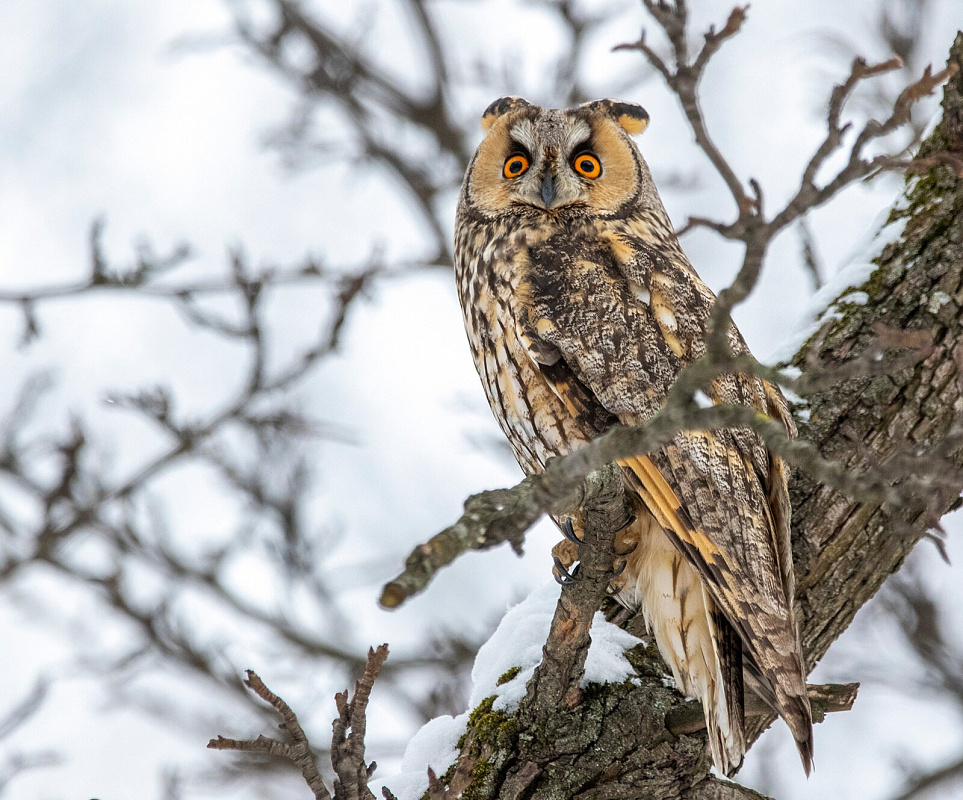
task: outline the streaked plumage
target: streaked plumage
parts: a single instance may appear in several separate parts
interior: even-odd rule
[[[456,276],[472,352],[492,409],[524,471],[539,472],[550,457],[576,449],[617,423],[642,424],[659,409],[682,365],[700,357],[714,297],[683,254],[642,157],[627,133],[642,132],[648,119],[641,107],[605,100],[562,111],[541,109],[516,97],[495,101],[482,118],[487,133],[468,170],[460,198],[456,230]],[[789,537],[789,507],[785,466],[750,429],[682,432],[658,452],[620,463],[639,515],[622,539],[638,543],[616,588],[620,602],[641,609],[682,692],[703,700],[714,764],[725,774],[739,767],[744,751],[743,689],[745,680],[789,723],[808,773],[812,757],[812,726],[800,645],[792,604],[794,589]],[[741,374],[715,379],[709,394],[714,402],[744,404],[783,423],[791,436],[796,433],[784,399],[776,386]],[[747,349],[734,326],[728,336],[735,352]],[[568,564],[576,557],[567,541],[555,549]]]

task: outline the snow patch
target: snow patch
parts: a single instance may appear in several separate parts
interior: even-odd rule
[[[496,696],[492,709],[513,711],[525,695],[525,688],[541,659],[543,646],[547,638],[561,588],[553,582],[535,590],[529,597],[508,611],[493,635],[479,650],[472,671],[473,688],[469,702],[470,708],[475,708],[489,696]],[[591,630],[592,643],[586,661],[582,687],[592,683],[619,683],[634,675],[634,671],[624,656],[624,651],[640,643],[639,639],[607,621],[601,613],[596,613]],[[514,668],[519,668],[518,675],[499,686],[498,679]]]
[[[443,775],[454,762],[458,752],[457,743],[465,731],[468,718],[468,712],[456,717],[446,715],[430,720],[413,736],[406,748],[402,761],[401,772],[390,779],[390,787],[399,800],[418,800],[428,788],[428,778],[427,771],[430,766],[437,776]]]
[[[529,597],[508,611],[491,637],[479,650],[472,671],[473,686],[469,702],[469,709],[477,708],[485,699],[494,696],[493,709],[510,712],[516,709],[525,695],[525,688],[541,659],[543,646],[547,638],[561,588],[553,582],[535,590]],[[465,732],[469,716],[467,712],[456,717],[444,716],[430,721],[418,731],[408,744],[402,762],[402,772],[384,781],[400,800],[418,800],[428,788],[427,770],[429,765],[439,777],[453,764],[457,755],[457,742]],[[585,674],[580,685],[622,682],[635,676],[635,672],[623,653],[639,644],[641,640],[608,622],[599,611],[594,618],[591,633],[592,642],[585,664]],[[517,675],[499,685],[498,680],[517,667]]]
[[[838,307],[840,303],[848,303],[865,304],[869,298],[865,292],[848,290],[865,283],[877,266],[870,262],[859,262],[851,264],[838,272],[835,277],[812,296],[804,311],[793,327],[792,331],[768,354],[765,362],[771,364],[786,363],[798,352],[799,348],[829,320],[842,318],[842,313]]]
[[[887,224],[889,211],[885,210],[878,215],[869,229],[870,233],[857,245],[833,278],[813,294],[803,312],[786,337],[777,344],[764,361],[772,365],[788,362],[805,342],[829,320],[842,318],[838,304],[847,303],[862,305],[868,302],[869,296],[863,291],[847,291],[863,284],[877,267],[872,260],[878,256],[885,246],[899,240],[904,231],[905,220]]]
[[[794,414],[802,407],[808,405],[808,400],[799,395],[793,390],[785,386],[780,384],[780,387],[786,400],[793,406]]]
[[[853,291],[847,293],[844,298],[841,298],[845,303],[855,305],[866,305],[869,300],[869,294],[863,291]]]

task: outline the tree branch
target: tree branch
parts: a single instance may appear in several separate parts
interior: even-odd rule
[[[601,607],[608,586],[614,576],[616,532],[630,524],[621,470],[613,464],[589,475],[586,481],[580,506],[584,522],[584,541],[579,547],[579,566],[577,579],[564,582],[541,662],[528,686],[522,715],[532,729],[543,731],[547,738],[551,737],[552,727],[551,722],[559,707],[573,707],[582,700],[579,685],[584,673],[584,666],[590,643],[589,633],[595,613]]]
[[[244,684],[260,698],[273,707],[282,719],[281,729],[287,733],[289,741],[282,741],[261,735],[252,740],[238,740],[218,736],[207,744],[210,749],[262,753],[292,762],[299,770],[317,800],[374,800],[374,796],[366,785],[376,767],[375,763],[367,764],[365,758],[366,712],[368,700],[375,681],[388,654],[387,643],[375,649],[370,648],[363,675],[356,683],[354,696],[349,701],[347,691],[334,696],[339,713],[333,724],[331,758],[336,777],[333,795],[325,786],[319,771],[311,745],[295,713],[285,701],[269,689],[253,671],[248,670]]]

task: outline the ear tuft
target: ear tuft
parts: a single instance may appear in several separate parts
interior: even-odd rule
[[[611,117],[615,121],[630,135],[635,135],[643,133],[649,124],[649,116],[645,109],[639,105],[608,99],[603,99],[583,104],[582,108],[587,108]]]
[[[531,106],[529,102],[520,97],[514,96],[507,96],[498,99],[491,103],[482,115],[481,124],[483,130],[486,131],[490,128],[496,119],[508,112]]]

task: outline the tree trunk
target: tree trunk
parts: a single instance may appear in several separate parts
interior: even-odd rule
[[[865,304],[841,303],[842,315],[827,332],[803,345],[793,362],[804,372],[814,359],[831,367],[865,355],[869,360],[885,328],[890,342],[899,342],[892,332],[926,331],[933,343],[926,358],[887,375],[853,378],[811,393],[809,421],[799,420],[801,436],[817,445],[822,454],[860,473],[871,461],[885,462],[895,454],[942,446],[962,470],[960,438],[946,439],[951,427],[963,419],[963,179],[963,71],[958,71],[944,90],[942,122],[921,149],[905,193],[891,214],[892,222],[905,221],[903,236],[877,256],[877,269],[860,289],[870,298]],[[548,721],[539,715],[493,711],[489,701],[474,711],[456,763],[442,780],[454,795],[470,798],[641,798],[709,800],[762,797],[756,793],[710,776],[704,732],[676,736],[666,727],[666,716],[686,713],[687,705],[676,691],[663,686],[664,665],[653,647],[629,653],[641,682],[589,687],[572,706],[561,702]],[[799,474],[792,481],[794,552],[798,585],[797,598],[804,647],[811,668],[926,532],[927,521],[952,509],[962,487],[935,486],[932,495],[894,514],[852,500]],[[757,736],[772,720],[759,715],[749,719],[750,734]],[[963,33],[951,50],[951,60],[963,65]]]

